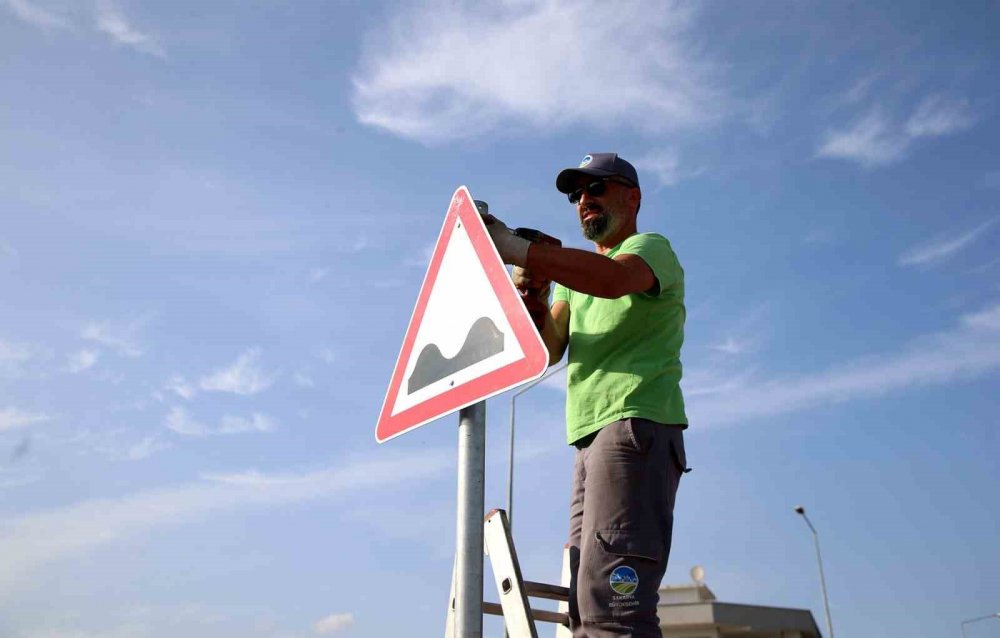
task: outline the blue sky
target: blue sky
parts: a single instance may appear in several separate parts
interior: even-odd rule
[[[997,412],[1000,371],[1000,165],[998,3],[624,2],[405,3],[70,0],[0,0],[0,402],[0,634],[13,637],[435,635],[442,631],[454,546],[456,420],[449,416],[379,447],[374,424],[431,250],[453,190],[463,183],[512,226],[531,226],[585,248],[572,208],[554,188],[555,174],[591,151],[618,151],[638,166],[644,195],[639,228],[668,235],[686,269],[689,318],[684,352],[690,472],[681,487],[668,583],[685,582],[696,563],[722,601],[809,608],[823,622],[811,534],[792,509],[802,503],[821,534],[835,628],[840,635],[929,636],[957,634],[961,620],[1000,611]],[[519,399],[515,534],[525,573],[533,580],[557,580],[564,539],[572,452],[563,444],[562,391],[556,377]],[[489,401],[487,507],[504,505],[509,394]],[[972,638],[1000,635],[1000,621],[968,626]]]

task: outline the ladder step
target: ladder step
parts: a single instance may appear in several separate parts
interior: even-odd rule
[[[569,627],[569,616],[565,613],[554,612],[546,610],[530,609],[530,613],[533,619],[538,621],[554,623]],[[502,606],[497,603],[483,602],[483,612],[490,615],[503,616]]]
[[[528,596],[566,602],[569,598],[569,589],[565,587],[530,581],[523,581],[526,593]]]

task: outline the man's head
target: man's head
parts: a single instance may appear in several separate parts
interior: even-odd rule
[[[561,171],[557,177],[556,184],[558,190],[567,194],[570,202],[576,205],[584,235],[589,240],[599,244],[624,238],[619,235],[635,233],[636,218],[641,202],[641,192],[636,171],[632,165],[614,153],[592,153],[586,155],[579,166]]]

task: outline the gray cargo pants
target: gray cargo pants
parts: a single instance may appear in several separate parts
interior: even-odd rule
[[[575,638],[644,637],[662,637],[657,614],[658,589],[666,569],[671,543],[675,494],[686,465],[682,426],[669,426],[638,418],[627,418],[610,424],[577,443],[570,511],[570,558],[571,578],[569,604],[570,626]]]

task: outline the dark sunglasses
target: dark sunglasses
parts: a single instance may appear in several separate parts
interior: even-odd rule
[[[607,182],[615,182],[630,187],[634,186],[629,182],[612,178],[602,178],[575,190],[567,194],[568,199],[571,204],[577,204],[580,200],[585,192],[592,197],[598,197],[603,195],[607,191]]]

